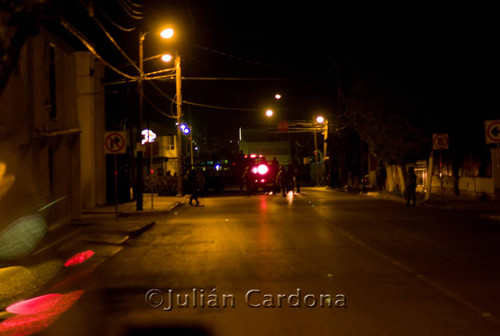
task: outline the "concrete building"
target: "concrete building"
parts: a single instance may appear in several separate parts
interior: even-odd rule
[[[103,83],[104,67],[91,53],[78,51],[57,35],[41,27],[37,35],[28,37],[21,51],[15,68],[11,73],[6,86],[0,94],[0,162],[5,168],[4,176],[13,177],[13,182],[0,197],[0,209],[2,214],[7,214],[2,220],[1,228],[16,218],[41,210],[48,223],[52,224],[80,217],[83,208],[89,208],[105,202],[105,159],[103,147],[104,115],[104,88]]]

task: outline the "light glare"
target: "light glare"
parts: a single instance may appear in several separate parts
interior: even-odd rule
[[[161,56],[162,61],[165,62],[170,62],[172,60],[172,56],[169,54],[165,54]]]
[[[264,164],[262,164],[257,167],[258,174],[259,173],[261,175],[266,175],[269,170],[268,166]]]
[[[160,33],[160,34],[162,38],[168,39],[172,37],[173,37],[174,33],[174,30],[172,28],[168,28],[164,30]]]

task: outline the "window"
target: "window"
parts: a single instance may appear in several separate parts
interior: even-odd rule
[[[175,135],[167,135],[166,140],[166,144],[167,150],[173,150],[175,149],[174,136]]]

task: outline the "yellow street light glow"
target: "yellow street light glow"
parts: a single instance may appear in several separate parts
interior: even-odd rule
[[[168,39],[172,37],[173,37],[174,33],[174,30],[172,28],[168,28],[164,30],[160,33],[160,34],[162,38]]]
[[[281,94],[277,93],[276,95],[275,93],[275,99],[279,100],[280,99],[282,98]]]
[[[273,111],[270,109],[269,108],[266,112],[266,116],[269,117],[271,117],[273,115]]]
[[[165,62],[169,62],[171,61],[173,57],[169,54],[165,54],[161,56],[162,61]]]
[[[321,124],[325,121],[324,117],[320,116],[319,115],[316,119],[316,122],[320,124]]]

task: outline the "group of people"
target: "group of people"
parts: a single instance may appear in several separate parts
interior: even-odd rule
[[[298,169],[294,168],[290,165],[288,169],[284,166],[280,166],[274,158],[270,166],[269,176],[273,179],[276,185],[280,190],[283,197],[290,191],[294,191],[295,187],[298,193],[300,193],[300,185],[298,173]],[[241,178],[240,190],[243,190],[243,187],[245,187],[245,195],[249,195],[252,188],[252,183],[255,178],[249,166],[247,166]]]
[[[164,176],[163,174],[156,176],[149,174],[146,176],[144,181],[145,185],[145,192],[158,192],[158,196],[171,196],[177,194],[177,176],[175,172],[173,176],[169,170]]]
[[[300,184],[297,170],[290,165],[287,170],[284,166],[280,166],[276,179],[276,183],[280,188],[282,195],[284,198],[289,191],[294,191],[295,186],[297,193],[300,193]]]

